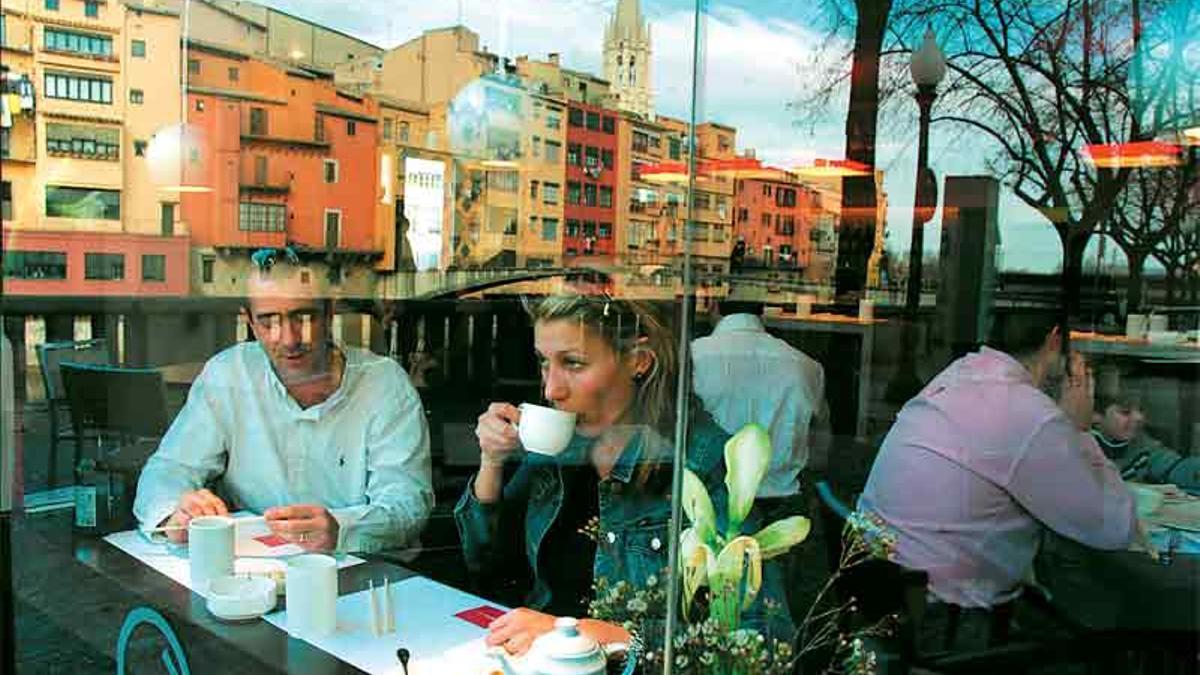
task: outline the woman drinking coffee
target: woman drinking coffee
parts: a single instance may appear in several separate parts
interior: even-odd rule
[[[515,566],[533,580],[522,606],[491,623],[487,640],[517,655],[527,650],[535,637],[551,630],[556,616],[586,616],[593,580],[625,581],[642,588],[651,575],[661,575],[666,568],[678,365],[673,336],[661,313],[644,303],[602,296],[564,295],[547,298],[529,307],[545,399],[555,409],[576,414],[575,434],[557,455],[523,451],[517,429],[522,417],[520,408],[510,402],[493,402],[479,418],[476,431],[481,451],[481,465],[454,511],[469,570],[491,590],[500,589]],[[728,436],[704,414],[693,415],[685,465],[704,481],[723,520],[725,499],[723,446]],[[580,629],[601,642],[628,641],[628,632],[616,625],[585,619]],[[783,595],[774,574],[764,569],[763,596],[779,602]],[[506,480],[505,465],[511,461],[516,470]]]

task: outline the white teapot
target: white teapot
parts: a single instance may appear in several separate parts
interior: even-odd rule
[[[580,632],[578,619],[568,617],[556,618],[554,630],[535,639],[526,655],[518,661],[509,661],[502,652],[495,654],[503,664],[505,675],[606,675],[608,654],[627,651],[628,647],[623,643],[612,643],[603,646],[590,637]],[[631,655],[626,664],[625,672],[630,673],[635,660]]]

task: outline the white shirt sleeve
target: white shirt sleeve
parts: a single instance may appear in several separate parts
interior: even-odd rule
[[[143,529],[156,527],[174,512],[180,498],[186,492],[199,489],[222,474],[226,467],[229,439],[226,433],[227,425],[222,418],[221,407],[215,394],[222,388],[213,384],[213,374],[207,366],[191,387],[186,403],[170,427],[156,451],[147,462],[140,476],[133,511]]]
[[[372,421],[368,431],[366,504],[356,506],[332,509],[331,513],[340,523],[338,550],[370,552],[415,544],[434,505],[428,430],[421,400],[404,373],[397,366],[394,382],[390,387],[394,398],[380,402],[381,412]]]

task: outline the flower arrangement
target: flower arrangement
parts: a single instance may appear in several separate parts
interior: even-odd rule
[[[816,651],[831,651],[830,672],[861,674],[874,672],[875,656],[862,638],[888,631],[888,625],[874,625],[846,635],[844,618],[855,609],[852,601],[833,602],[831,592],[837,581],[848,569],[874,558],[890,558],[896,541],[878,518],[868,514],[852,513],[842,532],[843,548],[838,567],[824,584],[791,639],[776,639],[741,625],[742,614],[753,603],[761,587],[763,561],[782,554],[805,539],[810,531],[809,519],[799,516],[782,519],[749,536],[740,533],[769,464],[771,448],[768,433],[758,425],[747,425],[725,444],[729,514],[724,530],[718,527],[712,502],[701,480],[689,471],[684,474],[683,508],[691,525],[680,534],[683,625],[672,637],[673,672],[683,675],[782,675],[793,672],[797,660]],[[662,671],[667,588],[660,578],[652,575],[641,589],[625,581],[596,580],[589,613],[595,618],[620,624],[633,635],[642,672],[653,673]],[[763,601],[768,615],[783,610],[767,600]]]

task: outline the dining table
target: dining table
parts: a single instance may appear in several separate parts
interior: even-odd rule
[[[330,652],[328,643],[289,636],[283,621],[266,618],[235,622],[220,620],[209,612],[205,597],[100,536],[73,530],[70,509],[32,514],[18,514],[13,518],[12,543],[16,554],[13,565],[18,672],[43,672],[47,662],[72,673],[113,672],[113,666],[127,665],[127,672],[160,672],[169,658],[176,673],[303,673],[317,675],[360,673],[404,673],[399,661],[364,669]],[[384,578],[395,584],[419,584],[428,594],[399,608],[416,613],[422,605],[445,606],[447,602],[499,609],[485,600],[434,582],[395,562],[377,556],[363,555],[360,563],[338,569],[338,635],[357,618],[344,616],[347,598]],[[483,652],[482,639],[486,632],[479,621],[469,624],[449,610],[435,620],[423,620],[389,635],[366,638],[386,642],[389,655],[404,647],[417,654],[448,633],[469,638],[460,650],[478,648],[479,654],[471,654],[472,670],[463,673],[496,671],[481,664],[496,662]],[[410,675],[437,670],[410,668]],[[453,666],[436,672],[461,672]]]

